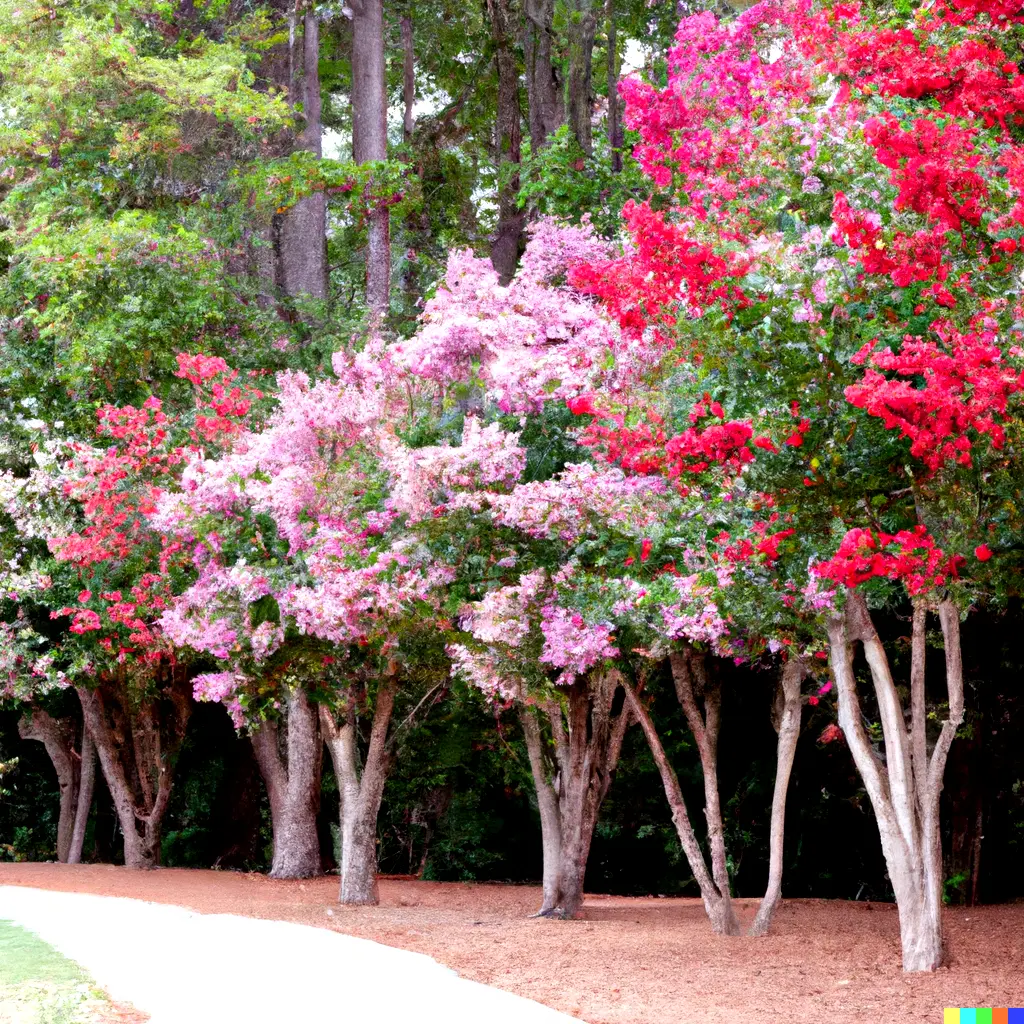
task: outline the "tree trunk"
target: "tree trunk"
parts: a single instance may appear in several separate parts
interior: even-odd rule
[[[624,144],[622,117],[622,105],[618,90],[621,63],[617,46],[617,32],[615,0],[606,0],[605,12],[607,25],[607,94],[608,100],[607,123],[607,132],[610,151],[611,169],[614,173],[621,173],[623,165],[622,150]]]
[[[540,727],[532,708],[520,706],[519,712],[536,792],[542,837],[542,904],[537,916],[550,916],[558,906],[560,893],[561,823],[558,798],[554,787],[548,779],[548,773],[545,765]]]
[[[317,712],[303,689],[295,688],[288,695],[286,724],[284,737],[285,755],[281,750],[281,731],[277,722],[267,721],[251,737],[253,751],[267,789],[271,810],[273,834],[273,857],[270,877],[285,879],[308,878],[322,874],[322,865],[316,819],[319,808],[322,748]]]
[[[945,642],[945,654],[948,718],[943,722],[930,758],[927,753],[925,683],[925,627],[928,608],[922,599],[915,601],[912,641],[910,735],[906,729],[904,713],[883,646],[875,630],[865,601],[857,591],[849,590],[845,609],[829,620],[830,659],[839,699],[839,722],[874,809],[885,859],[898,906],[904,971],[933,971],[942,961],[941,907],[942,903],[942,863],[939,827],[939,803],[948,752],[964,712],[958,610],[949,600],[939,601],[937,610]],[[853,642],[860,641],[869,667],[880,715],[885,751],[884,758],[875,750],[864,726],[853,668]]]
[[[570,0],[568,7],[568,26],[569,60],[567,83],[567,105],[568,121],[582,151],[589,157],[592,153],[592,63],[596,26],[596,20],[593,6],[594,0]]]
[[[352,120],[353,158],[357,164],[387,160],[387,99],[385,81],[385,56],[382,0],[352,0],[353,22],[352,49]],[[366,299],[371,319],[371,330],[378,331],[388,310],[390,286],[390,250],[389,211],[385,205],[369,213],[367,220],[368,241],[366,255]]]
[[[723,892],[719,890],[707,867],[705,859],[693,830],[677,776],[668,759],[649,712],[633,688],[626,685],[627,700],[642,728],[662,779],[663,786],[672,814],[672,818],[683,850],[700,891],[707,915],[715,934],[739,935],[739,928],[727,889]]]
[[[327,299],[326,198],[321,190],[301,199],[281,217],[278,234],[279,284],[290,297],[306,296],[321,300]],[[305,150],[320,158],[322,154],[321,92],[319,78],[319,25],[317,17],[311,6],[303,16],[301,63],[301,78],[293,74],[298,94],[294,99],[302,102],[303,128],[296,141],[298,149]]]
[[[321,723],[332,758],[339,787],[342,860],[339,898],[341,903],[355,905],[376,905],[379,901],[377,878],[377,820],[384,787],[391,764],[388,746],[388,733],[393,713],[397,684],[395,673],[390,669],[378,689],[367,753],[360,773],[356,714],[354,702],[349,703],[345,721],[339,726],[326,708],[321,708]]]
[[[510,25],[510,0],[485,0],[495,48],[498,83],[496,126],[496,162],[498,173],[498,224],[491,248],[491,260],[502,284],[507,284],[514,275],[522,245],[525,214],[519,209],[517,197],[520,185],[519,169],[521,162],[521,117],[519,93],[519,77]]]
[[[88,820],[91,809],[95,782],[96,751],[90,730],[83,724],[83,732],[81,748],[80,775],[78,797],[74,824],[67,862],[71,864],[80,864]]]
[[[565,122],[565,110],[562,84],[558,69],[552,59],[554,0],[525,0],[526,22],[524,36],[524,45],[531,153],[536,155],[555,131]]]
[[[566,688],[566,712],[564,721],[560,705],[553,701],[546,706],[551,725],[557,774],[556,783],[551,788],[558,796],[559,849],[558,864],[558,894],[555,907],[540,913],[565,919],[577,918],[582,910],[586,866],[600,806],[607,793],[620,754],[625,732],[631,719],[625,706],[615,718],[611,714],[616,691],[623,681],[617,671],[596,673]]]
[[[783,869],[785,816],[788,790],[801,725],[801,683],[807,672],[802,659],[791,657],[782,668],[779,690],[781,698],[781,712],[777,716],[776,728],[778,736],[777,749],[777,765],[770,826],[770,855],[768,884],[754,921],[748,931],[751,936],[761,936],[767,933],[775,909],[781,897]]]
[[[63,863],[68,862],[76,821],[76,813],[80,788],[79,760],[74,748],[74,722],[68,719],[56,719],[40,708],[32,708],[21,716],[18,723],[19,734],[22,739],[39,741],[43,744],[56,772],[59,790],[59,813],[56,842],[57,860]]]
[[[670,656],[670,664],[677,695],[698,748],[701,762],[705,794],[705,809],[713,879],[723,904],[728,905],[731,899],[724,831],[717,777],[717,757],[720,720],[721,692],[717,682],[707,678],[704,656],[692,650],[676,652]],[[724,911],[724,920],[735,923],[735,918],[730,906]],[[703,696],[704,710],[702,714],[696,703]]]
[[[171,793],[174,761],[183,739],[191,709],[187,683],[183,671],[168,667],[164,684],[155,695],[128,692],[133,683],[126,679],[106,680],[94,689],[77,687],[86,728],[91,733],[122,832],[125,866],[138,869],[151,868],[159,865],[161,829]]]
[[[412,19],[408,16],[402,16],[400,24],[401,39],[403,54],[403,140],[409,144],[412,140],[414,129],[415,82],[415,55]]]

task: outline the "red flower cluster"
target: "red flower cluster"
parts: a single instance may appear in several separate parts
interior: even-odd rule
[[[940,549],[925,528],[919,525],[912,530],[902,530],[894,536],[864,528],[851,529],[844,537],[835,556],[815,566],[814,571],[817,575],[851,588],[874,578],[885,578],[902,582],[911,595],[919,595],[935,587],[944,585],[948,579],[956,576],[957,556],[948,556]]]
[[[991,333],[983,329],[965,334],[958,333],[950,324],[939,321],[934,326],[940,343],[907,336],[899,353],[871,351],[874,343],[864,347],[853,360],[858,363],[870,362],[862,382],[845,389],[848,402],[882,419],[887,429],[897,429],[912,442],[910,451],[934,473],[946,462],[972,465],[972,434],[987,436],[993,448],[1001,448],[1004,438],[1002,422],[1006,417],[1010,397],[1024,389],[1024,375],[1006,365]],[[896,374],[896,380],[886,376],[885,372]]]

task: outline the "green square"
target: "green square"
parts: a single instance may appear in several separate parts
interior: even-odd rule
[[[976,1011],[976,1024],[992,1024],[993,1020],[993,1008],[978,1008]]]

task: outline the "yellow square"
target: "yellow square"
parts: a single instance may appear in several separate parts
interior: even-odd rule
[[[952,1008],[946,1007],[944,1010],[943,1024],[959,1024],[960,1020],[960,1012],[959,1008]]]

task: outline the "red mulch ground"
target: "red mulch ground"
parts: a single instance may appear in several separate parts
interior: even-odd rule
[[[892,905],[789,899],[778,909],[771,935],[763,939],[713,937],[698,900],[588,896],[583,920],[567,922],[527,918],[539,903],[539,889],[515,886],[382,880],[379,908],[347,908],[338,906],[336,877],[300,882],[273,881],[261,875],[178,869],[139,873],[107,865],[0,864],[0,883],[138,898],[183,906],[199,911],[294,921],[333,929],[430,955],[467,977],[524,995],[595,1024],[645,1024],[823,1022],[919,1021],[940,1024],[943,1006],[1024,1006],[1024,904],[948,910],[944,913],[950,964],[929,976],[904,976],[900,969],[896,910]],[[744,922],[753,918],[756,901],[739,901]]]

